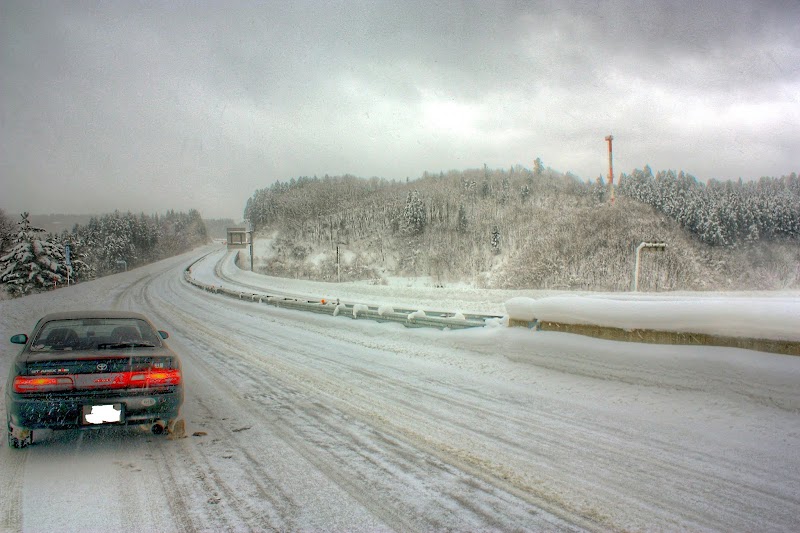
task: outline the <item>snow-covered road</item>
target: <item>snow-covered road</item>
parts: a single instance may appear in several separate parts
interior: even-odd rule
[[[17,348],[6,341],[11,334],[29,331],[41,314],[67,308],[114,308],[141,311],[171,334],[169,345],[183,357],[187,396],[184,409],[188,438],[172,441],[131,430],[56,433],[23,450],[0,449],[0,530],[25,531],[421,530],[659,530],[798,531],[800,522],[800,358],[729,349],[627,344],[522,329],[492,328],[458,331],[420,330],[279,309],[205,293],[184,282],[181,271],[206,249],[146,267],[46,294],[0,302],[0,371],[4,379]]]

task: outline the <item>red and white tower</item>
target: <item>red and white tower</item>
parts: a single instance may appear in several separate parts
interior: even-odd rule
[[[614,179],[612,157],[612,146],[613,136],[609,135],[604,138],[608,143],[608,157],[609,163],[608,182],[610,193],[610,201],[613,206],[615,200],[614,187],[613,181]]]

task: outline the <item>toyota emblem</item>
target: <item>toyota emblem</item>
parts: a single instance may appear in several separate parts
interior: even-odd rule
[[[100,363],[98,364],[97,365],[97,370],[102,372],[108,369],[108,365],[105,363]]]

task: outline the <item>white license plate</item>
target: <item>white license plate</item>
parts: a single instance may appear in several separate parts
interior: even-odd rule
[[[110,424],[122,422],[122,404],[99,405],[87,405],[83,406],[83,423],[87,425]]]

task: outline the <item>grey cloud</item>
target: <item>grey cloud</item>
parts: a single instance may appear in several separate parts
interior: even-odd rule
[[[197,207],[211,215],[236,216],[253,188],[293,176],[343,172],[399,178],[432,170],[487,164],[504,166],[542,156],[547,164],[594,179],[604,169],[602,137],[612,129],[620,138],[620,169],[657,161],[695,172],[754,175],[791,171],[791,146],[799,141],[794,114],[759,127],[773,138],[768,160],[756,163],[732,151],[724,166],[690,148],[701,145],[728,155],[732,141],[754,126],[732,122],[728,133],[713,123],[690,131],[680,126],[680,113],[693,104],[718,111],[739,105],[785,106],[796,99],[800,80],[800,2],[781,2],[429,2],[321,2],[85,3],[75,4],[4,2],[0,19],[2,155],[3,208],[11,212],[26,199],[26,187],[82,189],[81,195],[67,191],[58,200],[75,212],[90,195],[92,208],[155,209]],[[423,111],[433,100],[483,112],[471,125],[478,132],[472,137],[427,128]],[[42,210],[57,210],[53,200],[42,201]],[[136,184],[158,195],[138,194]],[[105,196],[104,190],[125,192]]]

